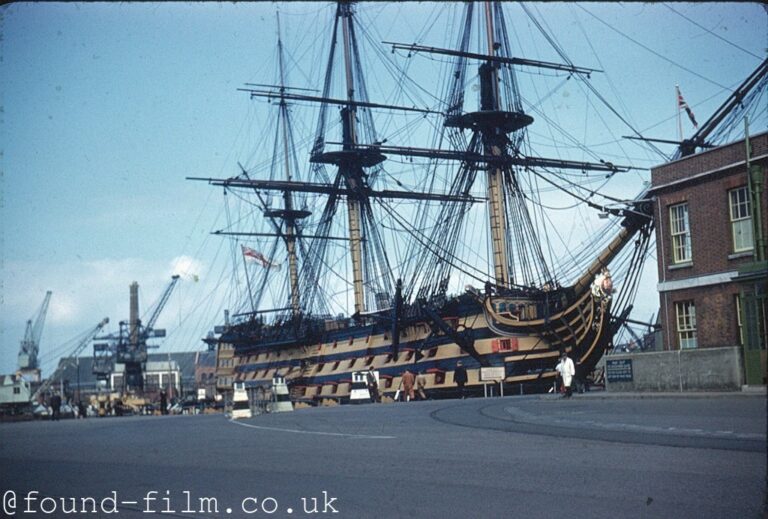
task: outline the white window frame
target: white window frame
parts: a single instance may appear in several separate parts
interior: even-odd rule
[[[728,193],[729,203],[729,211],[732,235],[733,251],[736,253],[754,250],[754,241],[750,198],[747,185],[742,187],[730,190]]]
[[[675,303],[675,310],[679,349],[693,349],[698,347],[696,331],[696,323],[695,306],[693,301],[683,301]]]
[[[691,238],[689,219],[688,203],[675,204],[669,207],[670,223],[670,234],[672,243],[673,263],[675,264],[688,263],[692,262]]]

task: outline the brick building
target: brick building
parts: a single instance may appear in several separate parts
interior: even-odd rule
[[[216,352],[216,366],[215,370],[216,390],[220,393],[226,396],[231,396],[233,389],[233,385],[235,377],[235,369],[237,361],[232,344],[226,343],[219,343]]]
[[[196,353],[195,368],[195,378],[197,390],[204,389],[207,398],[213,398],[216,394],[216,351],[202,351]]]
[[[167,388],[169,377],[176,392],[185,395],[191,393],[196,394],[196,372],[198,355],[206,352],[175,352],[171,353],[148,353],[148,361],[145,367],[144,379],[145,383],[145,393],[155,397],[161,388]],[[99,390],[120,391],[122,387],[122,379],[124,371],[124,365],[114,363],[114,359],[109,359],[109,382],[106,386],[100,385],[97,377],[94,373],[94,357],[62,357],[59,362],[60,373],[53,381],[54,387],[58,387],[63,384],[66,393],[74,396],[79,391],[86,395],[98,393]]]
[[[765,384],[766,362],[765,286],[766,280],[765,241],[768,192],[764,189],[768,164],[768,132],[750,137],[750,175],[747,165],[747,146],[745,140],[718,147],[653,168],[651,193],[656,199],[656,238],[658,261],[660,305],[664,350],[733,346],[743,346],[747,384]],[[760,204],[754,204],[755,196],[759,196]]]

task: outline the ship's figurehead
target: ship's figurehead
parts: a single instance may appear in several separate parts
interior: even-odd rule
[[[601,301],[608,301],[611,299],[613,291],[613,283],[609,269],[605,266],[596,277],[591,286],[591,292],[595,298]]]

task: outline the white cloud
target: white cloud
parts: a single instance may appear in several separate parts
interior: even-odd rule
[[[76,322],[78,315],[79,306],[70,294],[57,294],[56,299],[52,296],[49,307],[46,322],[51,325],[64,324],[70,324]]]
[[[189,256],[183,255],[175,258],[171,261],[170,275],[179,275],[183,279],[187,279],[195,281],[199,280],[200,276],[203,271],[203,264],[198,260]]]

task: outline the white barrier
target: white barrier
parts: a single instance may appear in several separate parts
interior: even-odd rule
[[[272,387],[273,401],[270,407],[270,412],[284,412],[293,411],[293,405],[291,401],[287,385],[283,376],[275,376],[272,380]]]
[[[368,388],[367,377],[368,372],[363,371],[352,372],[352,382],[350,396],[350,404],[356,404],[371,403],[373,400]],[[378,384],[378,371],[373,371],[374,375]]]
[[[231,416],[233,419],[246,418],[251,418],[252,414],[250,406],[250,402],[248,394],[243,383],[234,383],[233,388],[233,406]]]

